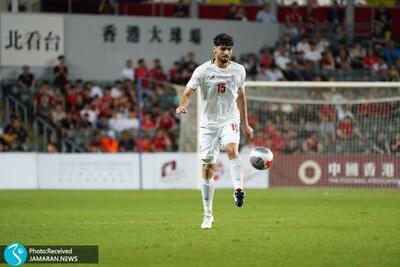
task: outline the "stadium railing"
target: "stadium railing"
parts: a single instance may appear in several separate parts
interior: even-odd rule
[[[12,95],[9,95],[5,96],[5,106],[6,118],[9,122],[12,114],[17,116],[23,120],[23,124],[26,130],[27,128],[28,130],[28,109],[23,103],[13,96]]]
[[[47,146],[50,140],[56,138],[57,134],[57,130],[47,122],[43,119],[40,117],[35,117],[33,124],[34,146],[35,144],[36,149],[34,150],[39,151],[46,151]]]

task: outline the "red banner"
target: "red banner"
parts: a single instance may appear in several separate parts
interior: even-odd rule
[[[269,183],[271,187],[288,186],[327,187],[400,187],[400,156],[376,156],[354,155],[275,155],[273,168],[269,172]]]

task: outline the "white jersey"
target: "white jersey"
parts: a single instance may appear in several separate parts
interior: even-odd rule
[[[206,127],[209,126],[218,126],[225,122],[232,120],[240,121],[240,113],[238,109],[236,101],[238,96],[239,88],[244,90],[246,75],[245,69],[242,65],[232,61],[230,63],[226,68],[220,68],[211,62],[213,61],[209,61],[196,68],[187,86],[193,90],[200,88],[201,100],[201,117],[200,126]]]

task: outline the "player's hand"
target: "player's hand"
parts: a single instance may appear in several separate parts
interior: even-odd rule
[[[253,138],[253,129],[248,125],[244,125],[243,130],[245,136],[249,139]]]
[[[187,108],[184,106],[179,106],[176,110],[176,112],[178,115],[181,114],[187,113]]]

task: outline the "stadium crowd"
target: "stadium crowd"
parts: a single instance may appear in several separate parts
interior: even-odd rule
[[[179,119],[174,113],[177,102],[177,95],[171,84],[185,85],[198,65],[195,59],[195,54],[191,52],[176,62],[165,71],[159,58],[154,60],[150,68],[144,59],[139,59],[135,65],[131,59],[127,59],[117,80],[111,84],[98,84],[80,79],[73,81],[69,79],[64,57],[60,55],[58,64],[53,68],[53,81],[36,81],[28,66],[24,66],[13,91],[23,103],[33,111],[34,116],[40,117],[57,130],[57,135],[51,139],[47,150],[53,152],[60,150],[60,141],[68,139],[84,151],[95,152],[115,152],[138,151],[138,141],[139,117],[141,118],[142,128],[141,148],[145,152],[176,151],[179,131]],[[376,19],[375,26],[370,39],[361,39],[350,42],[345,30],[339,22],[326,36],[309,36],[306,24],[293,24],[293,18],[287,17],[282,36],[274,47],[265,47],[258,53],[251,53],[235,59],[245,66],[248,80],[275,81],[316,81],[349,79],[362,80],[399,81],[400,49],[398,42],[388,39],[385,33],[385,23]],[[254,108],[250,106],[250,119],[256,129],[257,135],[253,141],[255,145],[264,145],[272,147],[275,152],[294,153],[300,151],[319,153],[326,150],[327,144],[333,144],[340,140],[348,140],[355,138],[361,142],[365,141],[365,134],[358,126],[358,115],[367,116],[359,110],[363,105],[356,107],[344,107],[324,106],[310,108],[306,106],[290,106],[291,112],[284,112],[280,108],[271,113],[270,107],[264,106]],[[0,143],[0,150],[26,150],[27,131],[22,129],[18,118],[13,118],[8,126],[4,128]],[[377,149],[372,148],[373,152],[398,153],[395,136],[388,149],[377,141]],[[138,115],[136,109],[138,99],[136,93],[137,81],[143,90],[143,113]],[[390,116],[398,115],[398,108],[394,107],[384,114]],[[310,127],[310,123],[321,128],[303,132],[298,129]],[[347,109],[347,116],[340,115],[340,109]],[[377,116],[381,116],[379,107]]]
[[[276,153],[296,154],[301,153],[357,153],[386,155],[400,153],[400,129],[399,125],[400,105],[399,100],[392,102],[384,103],[333,105],[326,104],[316,105],[268,103],[257,101],[250,101],[249,122],[255,130],[256,136],[251,142],[253,146],[266,146]],[[325,94],[331,100],[345,99],[345,94],[332,89]],[[373,99],[370,94],[365,98]]]

